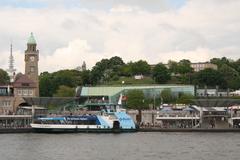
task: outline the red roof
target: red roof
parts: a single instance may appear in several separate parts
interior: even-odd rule
[[[14,81],[16,82],[13,82],[14,89],[15,88],[36,88],[36,83],[29,78],[25,75],[19,75],[19,77]]]

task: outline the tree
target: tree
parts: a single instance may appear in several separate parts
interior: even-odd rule
[[[2,69],[0,69],[0,84],[6,84],[10,82],[10,79],[7,72]]]
[[[175,61],[169,60],[168,62],[168,66],[171,73],[177,74],[178,72],[178,63]]]
[[[141,117],[141,110],[147,108],[147,107],[144,101],[144,97],[145,99],[143,91],[139,90],[129,90],[127,93],[127,108],[132,109],[137,109],[139,114],[138,113],[137,120],[138,124],[140,124],[142,118]]]
[[[139,74],[145,75],[149,75],[151,71],[151,67],[150,66],[146,61],[140,60],[138,61],[134,63],[133,62],[131,66],[132,74],[135,75],[141,75]]]
[[[53,96],[53,95],[61,85],[67,86],[73,88],[83,84],[83,81],[81,76],[81,72],[76,70],[62,70],[52,73],[44,72],[40,74],[39,80],[40,92],[40,96]]]
[[[54,97],[73,97],[75,93],[75,92],[74,88],[73,88],[66,86],[63,85],[59,86],[59,87],[54,95]]]
[[[91,72],[88,70],[84,70],[86,71],[82,71],[80,74],[82,81],[82,85],[87,85],[91,84],[91,81],[90,76]]]
[[[124,63],[122,59],[123,58],[121,58],[117,56],[113,56],[115,57],[111,57],[109,60],[109,66],[112,67],[119,67],[123,65],[124,65]]]
[[[124,64],[123,60],[119,57],[116,56],[109,59],[102,59],[99,63],[98,61],[94,67],[93,67],[90,75],[91,83],[94,84],[102,83],[107,81],[114,80],[118,79],[118,76],[121,74],[120,69]]]
[[[191,66],[191,62],[189,60],[183,59],[184,60],[180,60],[177,67],[177,71],[179,74],[183,74],[192,73],[193,72],[193,68]]]
[[[209,61],[212,63],[217,65],[218,67],[218,68],[222,66],[224,64],[229,65],[230,61],[228,58],[224,57],[220,58],[213,58]]]
[[[171,77],[169,70],[162,64],[160,63],[156,65],[153,70],[152,76],[154,80],[158,83],[165,83],[172,78]]]
[[[199,85],[203,85],[203,86],[205,85],[215,87],[217,85],[223,88],[226,86],[226,82],[223,78],[222,74],[219,71],[209,68],[202,70],[196,73],[195,79],[195,83]]]
[[[175,97],[173,95],[171,91],[171,89],[170,89],[166,88],[168,89],[163,89],[160,95],[162,100],[162,103],[171,103],[175,101]]]
[[[240,59],[238,59],[238,60],[230,62],[230,64],[228,64],[238,72],[240,72]]]
[[[130,63],[126,64],[122,66],[121,65],[120,72],[120,76],[125,76],[130,77],[132,74],[131,61]]]
[[[223,76],[223,77],[227,84],[227,88],[236,89],[238,89],[240,86],[240,76],[238,72],[233,68],[225,64],[222,64],[220,68],[219,67],[219,71]]]
[[[52,74],[51,74],[47,72],[44,72],[40,74],[39,79],[39,80],[40,96],[43,97],[51,97],[55,91],[54,88],[55,88],[53,82],[54,84],[53,79],[53,78]]]
[[[193,100],[194,96],[190,94],[184,94],[180,95],[180,96],[177,100],[176,102],[179,104],[191,104],[192,102],[192,98]]]

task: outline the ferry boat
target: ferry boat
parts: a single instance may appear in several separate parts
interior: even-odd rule
[[[108,112],[101,113],[100,115],[75,115],[65,116],[49,117],[45,117],[37,118],[34,123],[30,124],[34,131],[38,132],[47,133],[64,133],[85,132],[107,133],[122,132],[132,132],[136,131],[137,128],[133,120],[126,112],[122,111],[112,112],[108,111]]]

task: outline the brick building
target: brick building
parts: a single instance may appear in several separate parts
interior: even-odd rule
[[[18,73],[20,74],[15,75],[15,71],[16,71],[13,67],[12,44],[11,46],[9,63],[9,69],[7,70],[11,79],[9,84],[0,85],[0,114],[15,114],[20,106],[28,106],[28,104],[24,101],[23,97],[38,97],[39,95],[39,85],[38,74],[38,70],[39,52],[36,47],[37,45],[36,41],[32,33],[31,34],[27,42],[27,48],[25,52],[25,74]]]

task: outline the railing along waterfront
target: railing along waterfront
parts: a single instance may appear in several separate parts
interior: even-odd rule
[[[32,115],[0,115],[0,128],[29,128],[30,126],[31,121],[32,123]]]

